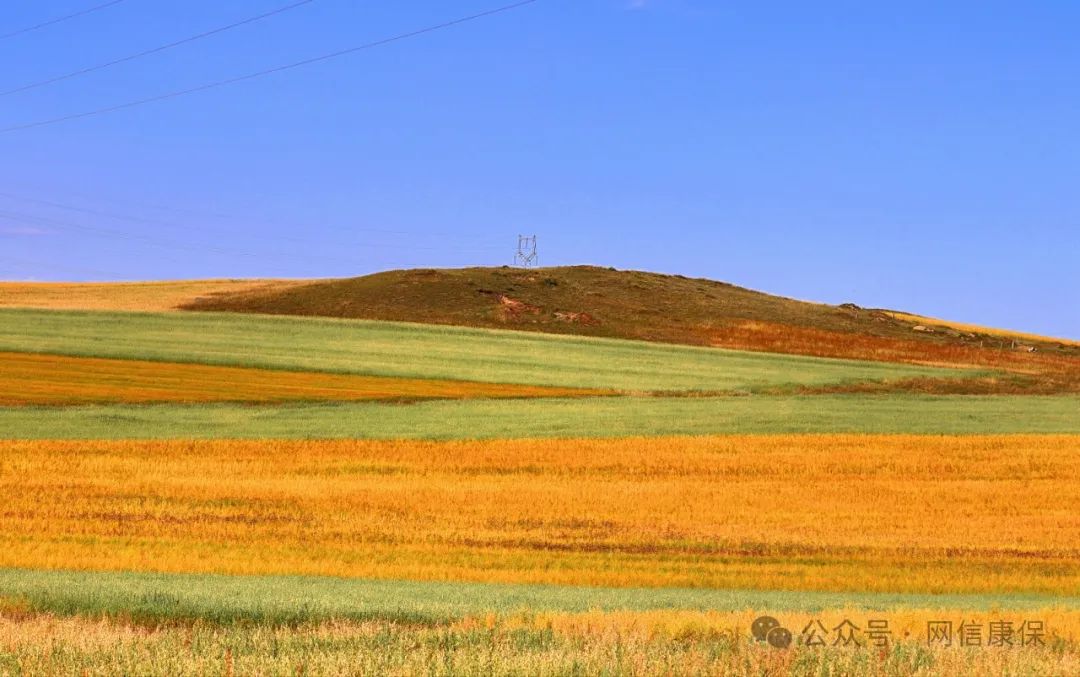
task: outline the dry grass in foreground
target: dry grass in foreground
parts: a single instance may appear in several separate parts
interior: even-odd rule
[[[750,640],[751,614],[593,614],[581,616],[470,619],[452,626],[413,627],[384,622],[332,622],[296,627],[140,627],[118,621],[36,615],[0,616],[0,674],[163,675],[333,675],[356,674],[402,675],[505,674],[536,675],[589,674],[634,675],[751,675],[762,677],[785,675],[827,674],[854,677],[894,677],[952,675],[1072,675],[1080,672],[1080,653],[1075,642],[1055,634],[1055,626],[1076,633],[1076,611],[1048,616],[1062,619],[1062,624],[1048,623],[1044,645],[1021,646],[1018,634],[1012,646],[985,646],[991,621],[1009,616],[967,617],[968,623],[986,623],[983,646],[928,646],[924,640],[899,636],[907,627],[921,634],[927,618],[941,616],[907,612],[891,627],[898,636],[882,648],[863,637],[863,646],[794,646],[784,650]],[[843,616],[860,624],[865,613],[855,612]],[[804,618],[785,619],[798,632]],[[836,618],[820,617],[824,626],[839,622]]]
[[[676,586],[750,589],[1077,594],[1080,590],[1080,482],[1080,436],[777,435],[647,439],[448,442],[171,441],[0,442],[0,490],[6,498],[0,522],[0,566],[253,574],[293,573],[417,580],[461,580],[627,586]]]
[[[160,403],[334,401],[558,397],[605,395],[611,391],[443,380],[331,374],[132,360],[125,360],[0,352],[0,406],[25,405],[69,405],[115,403]]]
[[[233,293],[282,291],[294,286],[311,282],[301,280],[244,279],[227,280],[186,280],[180,281],[77,283],[45,282],[0,282],[0,307],[102,310],[157,311],[175,310],[181,305]]]

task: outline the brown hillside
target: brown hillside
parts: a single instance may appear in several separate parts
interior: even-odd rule
[[[373,319],[503,328],[705,345],[710,345],[719,333],[744,321],[759,321],[844,332],[908,336],[907,324],[879,313],[861,312],[778,297],[715,281],[585,266],[526,270],[515,268],[422,269],[387,272],[349,279],[316,281],[286,289],[248,290],[193,301],[181,307],[188,309]]]
[[[716,281],[586,266],[526,270],[514,268],[423,269],[387,272],[349,279],[316,281],[285,288],[243,290],[184,303],[183,309],[371,319],[513,329],[838,357],[913,362],[995,366],[1028,373],[1069,372],[1080,367],[1080,346],[1052,339],[967,330],[939,325],[924,325],[904,315],[847,304],[834,306],[783,298]]]

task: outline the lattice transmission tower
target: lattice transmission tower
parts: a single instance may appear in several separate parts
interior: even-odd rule
[[[528,236],[519,235],[517,250],[515,257],[515,265],[525,268],[537,267],[538,263],[537,244],[537,239],[536,235]]]

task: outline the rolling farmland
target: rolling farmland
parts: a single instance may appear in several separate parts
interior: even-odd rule
[[[7,498],[0,515],[0,670],[9,672],[330,673],[348,666],[401,675],[436,662],[440,672],[694,672],[770,674],[813,669],[860,675],[940,674],[971,665],[988,673],[1067,674],[1080,663],[1078,514],[1080,399],[1073,389],[1077,365],[1068,353],[1028,356],[929,343],[884,336],[867,339],[877,352],[870,361],[732,350],[598,337],[377,321],[148,310],[175,307],[179,286],[157,300],[137,285],[115,310],[0,309],[0,483]],[[926,624],[942,616],[988,627],[1004,618],[1045,624],[1044,644],[1001,651],[927,645]],[[859,619],[861,646],[779,650],[746,639],[753,619],[767,611],[799,631],[816,620]],[[887,618],[895,639],[884,651],[868,640],[866,621]],[[818,342],[817,328],[760,326],[777,336]],[[811,308],[779,304],[772,312],[817,313]],[[275,294],[289,290],[237,288],[239,293]],[[952,390],[1012,394],[953,395]]]
[[[727,3],[693,0],[395,2],[70,0],[0,3],[0,127],[6,171],[0,184],[0,677],[1080,677],[1080,134],[1080,3]]]
[[[25,310],[0,310],[0,351],[45,353],[71,356],[145,360],[425,379],[444,379],[561,387],[616,389],[630,391],[735,391],[783,386],[835,384],[929,376],[959,376],[983,372],[893,364],[754,353],[617,340],[558,336],[506,331],[353,320],[331,320],[213,314],[169,314]]]

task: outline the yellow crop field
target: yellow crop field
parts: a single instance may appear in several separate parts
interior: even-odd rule
[[[1080,622],[1077,610],[954,614],[947,611],[890,611],[828,610],[818,614],[779,615],[798,639],[804,626],[831,628],[846,621],[860,625],[854,644],[796,645],[785,651],[751,640],[752,613],[640,612],[471,618],[451,626],[423,627],[375,621],[361,622],[339,621],[275,627],[236,627],[156,625],[150,627],[112,619],[62,618],[44,614],[0,616],[0,654],[14,674],[266,675],[353,674],[406,675],[512,674],[516,675],[627,674],[741,675],[767,677],[792,674],[843,675],[850,677],[936,677],[943,675],[1073,675],[1080,672],[1080,655],[1073,644],[1062,644],[1060,638],[1075,636]],[[919,641],[928,624],[943,618],[963,619],[967,626],[981,629],[979,635],[968,634],[964,646],[955,635],[951,647]],[[1006,645],[991,645],[990,623],[1011,621],[1015,632]],[[1043,644],[1021,645],[1035,636],[1020,624],[1036,619],[1044,623]],[[866,635],[868,621],[887,619],[887,629]]]
[[[695,586],[720,588],[913,592],[1034,592],[1080,594],[1080,512],[1080,436],[773,435],[600,440],[541,440],[462,442],[270,441],[0,441],[0,492],[6,497],[0,529],[0,566],[237,573],[295,573],[420,580],[434,579],[629,586]]]
[[[456,381],[297,372],[146,361],[72,357],[23,353],[0,353],[0,406],[23,405],[68,405],[98,403],[204,402],[227,401],[259,402],[451,399],[545,397],[566,397],[611,394],[607,391]]]
[[[268,292],[311,282],[302,280],[248,279],[223,279],[219,280],[190,280],[168,281],[80,283],[42,282],[0,282],[0,307],[8,307],[97,310],[163,311],[175,310],[182,304],[201,298],[233,293]]]

